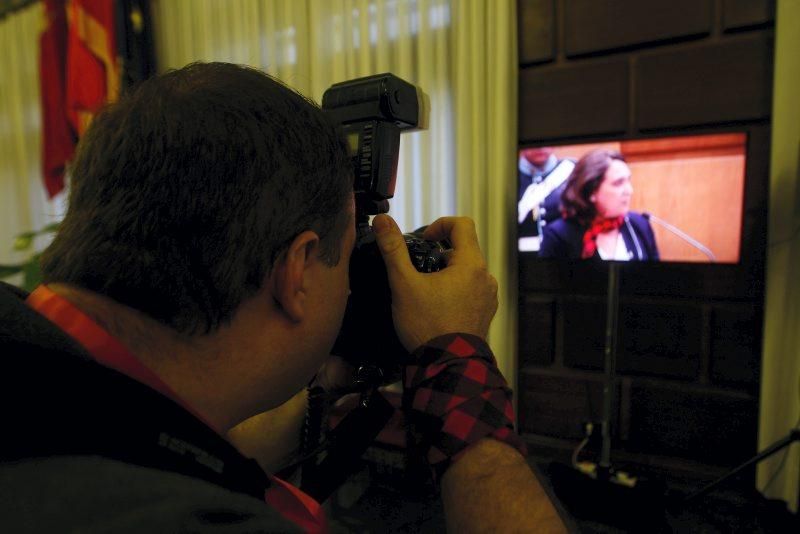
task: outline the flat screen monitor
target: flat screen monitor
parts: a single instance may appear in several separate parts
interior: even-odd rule
[[[747,148],[747,133],[725,133],[706,135],[689,135],[595,143],[523,147],[518,153],[518,244],[520,255],[552,260],[594,259],[624,261],[736,264],[740,262]]]

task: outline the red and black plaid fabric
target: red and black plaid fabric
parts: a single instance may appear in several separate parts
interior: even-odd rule
[[[410,445],[426,458],[438,480],[449,466],[472,444],[487,436],[508,443],[526,455],[525,445],[513,429],[512,392],[497,367],[495,359],[488,345],[479,337],[466,334],[451,334],[432,339],[412,354],[414,364],[406,366],[404,373],[403,407],[409,423]]]

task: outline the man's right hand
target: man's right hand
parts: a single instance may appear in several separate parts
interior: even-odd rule
[[[492,319],[498,307],[497,292],[498,286],[494,277],[488,272],[486,262],[480,250],[473,220],[463,217],[446,217],[438,219],[425,230],[423,237],[428,240],[439,241],[447,238],[454,248],[447,254],[447,266],[439,272],[420,274],[412,264],[402,233],[393,219],[387,215],[377,215],[373,221],[373,229],[386,266],[392,295],[392,311],[394,325],[399,338],[406,349],[411,352],[433,338],[450,333],[464,333],[476,335],[485,339]]]

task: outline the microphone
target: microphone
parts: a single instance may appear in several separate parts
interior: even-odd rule
[[[705,254],[711,262],[716,262],[716,257],[710,249],[684,232],[660,218],[647,212],[642,212],[642,216],[646,219],[655,222],[674,234],[681,238]]]

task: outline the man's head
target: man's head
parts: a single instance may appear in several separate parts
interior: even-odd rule
[[[552,147],[537,147],[535,148],[528,148],[521,151],[523,156],[529,163],[537,167],[543,167],[554,152]]]
[[[72,188],[69,208],[56,239],[43,255],[42,267],[44,282],[61,282],[91,290],[144,313],[184,334],[211,332],[230,320],[242,301],[257,292],[279,258],[302,232],[310,231],[320,237],[314,248],[327,265],[334,266],[340,261],[341,239],[353,218],[348,208],[352,189],[352,168],[341,134],[317,106],[258,70],[227,64],[194,64],[146,81],[131,94],[99,113],[81,142],[71,170]]]

